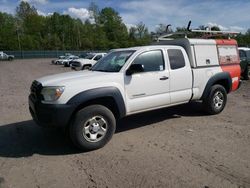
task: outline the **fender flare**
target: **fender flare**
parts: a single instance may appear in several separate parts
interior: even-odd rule
[[[228,86],[228,92],[227,90],[228,94],[231,90],[232,88],[232,79],[229,73],[227,72],[220,72],[222,73],[218,73],[213,76],[208,80],[202,95],[201,98],[201,100],[206,98],[208,96],[210,89],[214,84],[223,80],[224,81],[226,81],[226,83]]]
[[[118,88],[114,87],[100,87],[102,88],[97,88],[84,91],[79,93],[70,99],[67,103],[68,105],[72,105],[76,107],[76,108],[80,105],[91,100],[97,99],[100,98],[109,97],[113,98],[116,104],[119,111],[120,118],[124,117],[126,114],[126,109],[124,100],[122,95]]]
[[[94,65],[87,63],[89,64],[83,64],[81,68],[82,68],[82,71],[84,67],[89,66],[90,68]]]

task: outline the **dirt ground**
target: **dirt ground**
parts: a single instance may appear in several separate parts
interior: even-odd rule
[[[200,105],[195,103],[141,114],[125,118],[119,122],[116,133],[110,142],[104,148],[94,151],[85,153],[77,151],[61,131],[41,128],[32,121],[28,109],[28,103],[29,87],[34,79],[49,74],[70,71],[70,69],[50,64],[50,59],[39,59],[37,60],[16,60],[12,62],[0,62],[0,187],[14,187],[27,188],[31,187],[44,188],[51,187],[55,188],[82,187],[158,187],[213,188],[250,187],[250,81],[243,82],[241,89],[229,95],[227,106],[221,114],[214,116],[208,116],[200,112]]]

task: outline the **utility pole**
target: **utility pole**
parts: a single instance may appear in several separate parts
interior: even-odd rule
[[[23,58],[22,47],[21,49],[20,35],[19,30],[20,32],[19,27],[18,21],[16,21],[16,31],[18,43],[20,54],[22,59]]]
[[[16,33],[17,33],[17,37],[19,48],[20,53],[21,51],[21,46],[19,32],[17,28]]]

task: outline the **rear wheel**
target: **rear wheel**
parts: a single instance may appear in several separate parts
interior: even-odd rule
[[[112,112],[107,108],[101,105],[92,105],[84,108],[77,113],[73,122],[71,126],[70,127],[70,135],[71,139],[76,146],[82,150],[92,150],[100,148],[107,144],[108,142],[112,137],[115,131],[116,125],[116,121],[114,116]]]
[[[220,85],[215,85],[213,86],[212,86],[208,95],[206,99],[203,100],[204,110],[205,108],[206,112],[212,115],[218,114],[218,113],[222,112],[226,104],[227,100],[227,93],[224,87]]]

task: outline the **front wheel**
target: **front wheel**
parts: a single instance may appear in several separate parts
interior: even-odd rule
[[[116,121],[114,116],[112,112],[107,108],[101,105],[92,105],[84,108],[78,112],[77,113],[73,122],[70,127],[70,135],[71,139],[73,142],[79,149],[84,150],[92,150],[97,149],[102,147],[109,142],[113,135],[115,131],[116,127]]]
[[[223,111],[224,108],[226,104],[227,100],[227,93],[224,87],[220,85],[215,85],[213,86],[212,86],[208,95],[206,99],[203,100],[203,104],[206,111],[207,112],[212,115],[218,114]]]
[[[90,65],[87,65],[83,66],[82,70],[88,70],[92,67]]]

